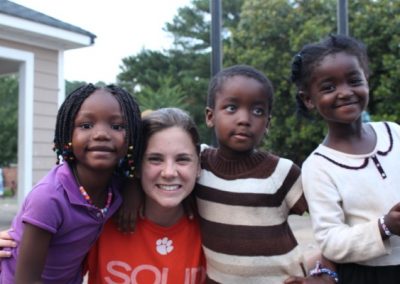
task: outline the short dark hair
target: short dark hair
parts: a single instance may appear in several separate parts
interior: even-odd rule
[[[271,113],[272,106],[273,100],[273,87],[270,81],[263,73],[256,69],[250,66],[246,65],[233,65],[233,66],[223,69],[212,78],[209,84],[208,92],[207,105],[208,107],[213,108],[215,107],[215,103],[216,93],[220,92],[226,79],[231,78],[235,76],[242,76],[246,77],[251,78],[259,82],[263,87],[264,91],[267,96],[268,100],[268,112]]]

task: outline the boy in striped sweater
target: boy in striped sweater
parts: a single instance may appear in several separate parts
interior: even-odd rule
[[[302,190],[299,167],[291,161],[257,149],[268,129],[270,122],[273,97],[273,88],[269,80],[259,71],[249,66],[237,65],[223,70],[212,79],[209,86],[206,119],[207,126],[214,128],[218,144],[217,148],[205,147],[202,152],[202,171],[196,191],[196,198],[199,211],[203,245],[207,262],[207,283],[283,283],[290,275],[305,276],[301,264],[302,260],[297,248],[297,242],[287,222],[289,213],[302,214],[308,209]]]

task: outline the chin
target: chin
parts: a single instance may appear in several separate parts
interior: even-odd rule
[[[178,207],[181,206],[182,200],[181,201],[171,202],[166,202],[160,203],[161,206],[166,209],[173,209]]]

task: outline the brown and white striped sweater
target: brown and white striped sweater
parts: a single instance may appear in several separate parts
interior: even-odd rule
[[[228,160],[220,155],[217,149],[207,148],[202,153],[202,172],[195,192],[199,211],[203,246],[206,255],[208,283],[282,283],[290,275],[303,276],[300,264],[301,258],[297,250],[297,242],[287,222],[290,213],[301,214],[308,208],[302,190],[299,167],[289,160],[264,152],[255,152],[248,157],[235,160]]]

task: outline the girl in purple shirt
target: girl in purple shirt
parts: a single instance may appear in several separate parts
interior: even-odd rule
[[[21,209],[13,221],[10,234],[17,244],[17,248],[11,248],[11,257],[1,262],[0,283],[82,283],[82,263],[86,254],[99,235],[105,222],[118,208],[122,200],[118,190],[124,177],[133,177],[133,173],[141,147],[141,121],[139,107],[131,95],[118,87],[112,85],[102,88],[89,84],[81,87],[71,93],[66,99],[58,111],[54,142],[54,149],[57,156],[57,164],[33,189],[26,198]]]

